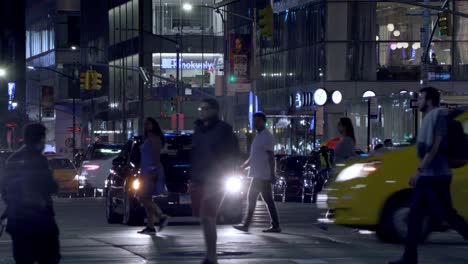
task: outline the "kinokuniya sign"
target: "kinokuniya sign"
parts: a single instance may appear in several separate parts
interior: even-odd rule
[[[222,61],[221,64],[217,58],[208,60],[206,59],[204,60],[195,58],[191,58],[189,59],[180,59],[180,65],[181,69],[190,70],[201,70],[216,69],[218,65],[222,66]],[[176,58],[162,58],[161,62],[161,68],[164,69],[176,69]]]

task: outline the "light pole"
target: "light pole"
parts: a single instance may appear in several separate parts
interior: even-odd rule
[[[257,92],[256,86],[257,72],[257,60],[256,56],[257,48],[257,20],[256,9],[254,6],[253,13],[253,18],[246,16],[230,11],[222,9],[218,7],[211,6],[205,5],[200,5],[200,7],[205,8],[212,9],[221,16],[224,26],[224,32],[226,41],[225,50],[225,56],[228,56],[228,46],[227,44],[229,41],[227,29],[226,22],[222,14],[223,13],[249,21],[251,23],[252,31],[252,37],[251,41],[253,57],[252,62],[252,71],[251,69],[252,76],[252,80],[251,91],[255,100]],[[193,7],[191,3],[186,3],[181,7],[187,12],[191,11]],[[225,57],[224,74],[226,88],[227,90],[227,73],[226,69],[228,63],[225,62],[229,61]],[[256,103],[253,103],[253,111],[254,113],[258,111]],[[228,92],[226,90],[223,94],[224,100],[225,99],[224,95]]]
[[[181,95],[180,94],[179,88],[180,68],[180,34],[176,34],[176,39],[169,38],[165,36],[156,34],[150,31],[143,30],[139,29],[129,28],[115,28],[115,30],[120,31],[135,31],[140,33],[144,33],[167,41],[172,43],[176,45],[176,81],[175,81],[177,96]],[[139,90],[139,95],[141,99],[140,107],[139,112],[140,117],[139,118],[139,128],[143,133],[144,110],[144,87],[140,85]],[[176,121],[177,127],[177,131],[179,126],[179,116],[178,108],[176,112],[177,116]]]
[[[72,81],[73,85],[72,94],[72,124],[73,128],[72,135],[72,139],[73,157],[76,153],[76,90],[79,88],[78,83],[78,79],[73,76],[64,73],[59,71],[52,68],[37,66],[27,66],[28,69],[33,70],[39,69],[40,70],[51,71]]]
[[[94,99],[96,96],[96,90],[93,90],[91,98],[91,114],[90,112],[91,120],[91,129],[89,132],[89,136],[93,139],[94,139],[94,126],[95,110]],[[93,46],[89,46],[87,47],[79,47],[79,49],[86,49],[89,51],[93,50],[94,51],[98,52],[102,52],[105,56],[106,52],[106,50]],[[87,57],[88,53],[86,53],[86,64],[89,65],[89,66],[92,71],[92,65],[90,65],[87,63],[88,61]],[[78,49],[74,46],[71,47],[72,51]],[[96,60],[92,59],[94,63],[94,61]],[[94,141],[92,140],[91,140],[92,143]]]

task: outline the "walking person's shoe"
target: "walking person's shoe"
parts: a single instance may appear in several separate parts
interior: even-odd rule
[[[204,260],[200,263],[203,264],[219,264],[216,262],[214,262],[207,259]]]
[[[156,230],[153,226],[153,228],[149,227],[145,227],[145,228],[137,233],[142,234],[146,234],[151,235],[156,234]]]
[[[400,258],[400,259],[393,261],[388,262],[388,264],[416,264],[418,263],[417,259],[413,258],[415,259],[410,259],[403,257]]]
[[[249,231],[249,227],[243,224],[237,224],[239,225],[234,225],[233,228],[235,228],[235,229],[243,232],[247,232]]]
[[[281,233],[281,231],[282,231],[280,227],[273,227],[273,226],[269,228],[262,231],[262,232],[267,233]]]
[[[161,218],[159,222],[159,227],[158,231],[160,232],[166,227],[167,227],[169,221],[169,217],[166,215],[165,215],[162,217]]]

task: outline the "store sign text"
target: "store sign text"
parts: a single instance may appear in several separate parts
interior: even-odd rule
[[[204,69],[208,70],[213,68],[214,69],[216,65],[215,62],[211,62],[207,60],[203,61],[193,60],[188,61],[190,62],[185,62],[185,61],[181,59],[180,61],[180,65],[181,69],[192,70],[199,70]],[[163,58],[162,61],[161,68],[164,69],[176,69],[176,58]]]

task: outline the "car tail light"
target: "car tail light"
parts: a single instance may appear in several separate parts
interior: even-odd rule
[[[91,164],[87,164],[82,166],[84,167],[84,168],[89,171],[95,171],[99,169],[100,167],[99,165]]]

